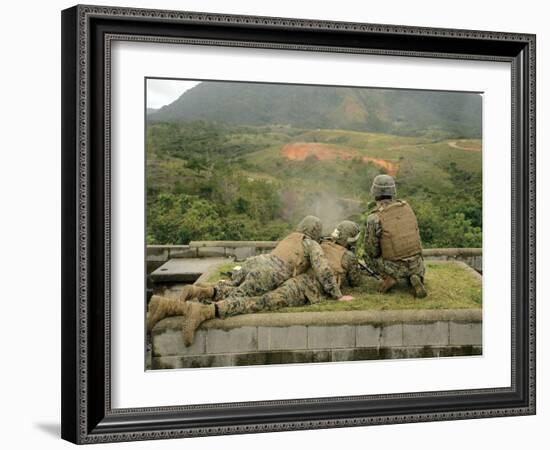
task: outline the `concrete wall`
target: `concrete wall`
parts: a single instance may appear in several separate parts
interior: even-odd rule
[[[423,254],[424,258],[428,260],[459,261],[464,262],[481,274],[483,271],[482,248],[438,248],[436,249],[424,249]]]
[[[193,241],[188,245],[153,245],[147,246],[147,267],[149,273],[170,259],[175,258],[220,257],[232,257],[239,261],[243,260],[250,256],[268,252],[276,246],[277,241]],[[426,259],[439,260],[456,260],[464,262],[472,267],[477,271],[482,273],[482,248],[446,248],[444,249],[425,249],[423,253]]]
[[[193,345],[185,348],[181,333],[182,317],[173,317],[161,320],[152,331],[152,369],[158,369],[299,363],[384,359],[480,355],[482,351],[481,309],[463,310],[348,311],[337,312],[275,313],[252,314],[208,321],[198,330]]]

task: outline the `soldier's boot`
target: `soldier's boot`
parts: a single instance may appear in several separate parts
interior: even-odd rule
[[[414,292],[416,297],[419,298],[424,298],[428,295],[423,284],[421,277],[417,275],[412,275],[410,278],[411,285],[413,286]]]
[[[159,295],[153,295],[150,300],[148,305],[148,309],[146,317],[147,327],[149,333],[156,322],[157,322],[156,317],[157,311],[159,306],[162,301],[163,297]]]
[[[181,315],[185,312],[182,308],[183,302],[175,298],[165,297],[157,295],[153,295],[149,303],[149,310],[147,314],[147,329],[150,333],[155,324],[166,317],[172,316]]]
[[[383,280],[378,289],[379,293],[385,293],[389,291],[397,282],[397,280],[391,276],[387,275],[383,275]]]
[[[182,301],[212,299],[215,294],[215,290],[213,286],[201,285],[185,285],[181,291],[178,298]]]
[[[196,330],[197,330],[202,323],[215,317],[215,304],[210,304],[206,305],[192,302],[186,302],[181,304],[185,310],[184,314],[183,329],[183,337],[185,346],[189,346],[193,343]]]

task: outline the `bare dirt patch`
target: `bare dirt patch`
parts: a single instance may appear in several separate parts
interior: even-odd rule
[[[480,152],[482,147],[478,145],[469,141],[455,140],[457,141],[449,141],[448,144],[450,147],[461,150],[468,151]]]
[[[371,163],[385,171],[388,175],[396,176],[399,169],[399,165],[393,162],[387,160],[365,156],[361,156],[355,149],[344,149],[321,143],[302,143],[301,142],[288,144],[282,147],[281,152],[282,156],[290,160],[299,161],[303,161],[309,157],[313,157],[320,161],[328,161],[336,159],[347,160],[351,160],[356,158],[365,163]]]

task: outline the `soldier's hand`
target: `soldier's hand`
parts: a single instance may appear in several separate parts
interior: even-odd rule
[[[354,300],[354,297],[350,295],[344,295],[337,300],[345,302]]]

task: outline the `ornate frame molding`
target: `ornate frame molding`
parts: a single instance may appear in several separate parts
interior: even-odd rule
[[[63,387],[62,436],[75,443],[90,443],[322,428],[535,414],[535,35],[525,34],[294,19],[91,6],[77,6],[63,12],[63,226],[63,371]],[[512,63],[512,198],[512,302],[512,384],[510,388],[315,399],[112,410],[110,398],[110,86],[111,43],[116,40],[202,45],[235,46],[275,49],[393,55],[400,56],[506,61]],[[353,401],[399,400],[412,406],[420,399],[450,397],[472,399],[480,395],[496,398],[499,394],[511,396],[505,407],[487,403],[487,407],[442,411],[434,409],[403,414],[380,414],[375,412],[354,416],[352,410],[340,417],[330,416],[307,420],[284,420],[259,423],[231,422],[231,415],[235,408],[253,407],[279,409],[299,405],[303,407]],[[376,45],[331,45],[329,34],[323,42],[275,42],[261,39],[263,30],[271,37],[283,35],[308,40],[313,29],[335,35],[334,44],[352,35],[367,43],[371,38]],[[130,23],[136,28],[159,23],[173,30],[192,26],[200,34],[227,33],[227,38],[208,36],[179,37],[122,31]],[[170,426],[167,420],[190,411],[200,411],[204,420],[211,410],[227,410],[225,421],[212,417],[214,425],[200,426],[182,418],[180,425]],[[232,26],[258,36],[257,40],[231,39]],[[90,381],[90,367],[104,374],[103,384]],[[97,356],[89,351],[103,343],[103,364],[100,370]],[[103,393],[100,403],[91,400],[101,384]],[[448,41],[453,52],[440,51],[442,39]],[[419,38],[427,38],[428,48],[417,49]],[[95,104],[100,84],[103,91],[100,105]],[[483,52],[483,44],[497,42],[497,46],[486,45],[493,53]],[[103,150],[100,159],[93,151],[100,143]],[[97,109],[103,115],[103,124],[98,128]],[[102,305],[92,307],[92,299],[103,299]],[[405,48],[396,48],[395,38],[399,38]],[[479,52],[466,51],[464,41]],[[102,318],[101,324],[91,318],[95,314]],[[94,281],[101,278],[101,293]]]

